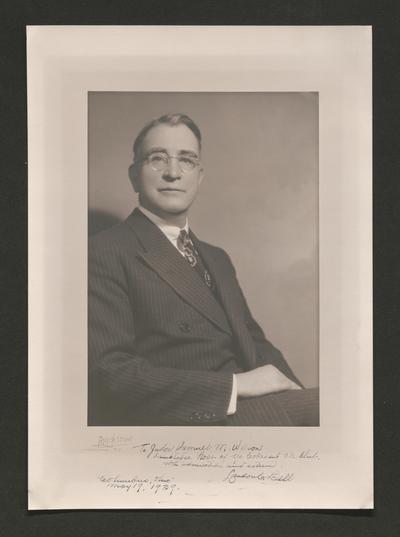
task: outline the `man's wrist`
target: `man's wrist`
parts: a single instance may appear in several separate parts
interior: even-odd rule
[[[235,373],[233,376],[232,391],[230,400],[227,412],[227,415],[231,415],[235,413],[236,412],[237,404],[237,381]]]

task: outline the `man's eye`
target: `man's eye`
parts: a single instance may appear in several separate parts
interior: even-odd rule
[[[152,155],[150,158],[151,162],[160,162],[165,161],[165,157],[164,157],[160,155]]]
[[[189,165],[194,163],[193,159],[185,157],[182,157],[178,160],[184,164],[188,164]]]

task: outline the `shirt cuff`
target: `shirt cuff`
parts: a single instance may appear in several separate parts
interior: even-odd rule
[[[228,408],[227,415],[231,415],[235,413],[236,412],[237,402],[237,384],[236,375],[233,375],[233,379],[232,390],[230,401]]]

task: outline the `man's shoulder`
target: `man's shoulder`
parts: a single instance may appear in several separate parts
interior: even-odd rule
[[[226,256],[228,255],[224,249],[219,246],[217,246],[206,241],[197,239],[201,246],[201,247],[206,249],[213,253],[219,255]]]
[[[96,252],[111,251],[121,251],[134,248],[137,244],[137,240],[136,235],[132,231],[126,220],[125,220],[99,232],[89,237],[89,251],[96,253]]]
[[[228,264],[232,266],[232,262],[227,252],[221,247],[202,240],[196,239],[199,245],[202,250],[207,252],[210,255],[217,261],[221,263]]]

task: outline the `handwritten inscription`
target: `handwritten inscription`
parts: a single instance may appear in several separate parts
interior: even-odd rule
[[[232,468],[223,480],[225,482],[230,484],[234,484],[240,480],[254,480],[263,482],[264,481],[271,481],[286,482],[294,480],[295,474],[293,473],[283,473],[275,472],[269,473],[261,472],[257,473],[243,472],[238,472]]]
[[[171,496],[179,490],[179,488],[172,477],[157,476],[146,478],[136,476],[132,477],[122,477],[118,474],[116,475],[99,475],[98,478],[101,483],[106,487],[128,493],[133,492],[137,494],[142,493],[150,493],[156,495],[166,495]]]
[[[297,469],[306,467],[319,461],[319,454],[317,450],[307,449],[295,451],[277,450],[272,450],[262,443],[253,443],[240,440],[236,442],[226,443],[219,442],[193,443],[183,440],[175,443],[161,442],[152,442],[136,443],[134,437],[113,435],[113,436],[99,436],[97,442],[90,449],[98,451],[121,451],[135,453],[135,459],[155,463],[154,468],[163,467],[168,475],[148,477],[137,476],[131,477],[116,475],[102,475],[97,477],[101,483],[108,488],[126,492],[161,494],[170,496],[180,490],[173,475],[176,468],[209,469],[215,470],[214,479],[228,486],[246,482],[262,484],[270,483],[278,486],[295,481]]]

